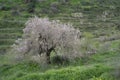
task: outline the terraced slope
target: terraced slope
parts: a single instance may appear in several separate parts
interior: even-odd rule
[[[6,21],[8,22],[2,21],[0,23],[1,24],[0,27],[0,52],[3,53],[7,50],[6,49],[10,47],[10,45],[12,45],[15,41],[17,39],[21,37],[22,33],[23,24],[10,22]],[[3,24],[5,25],[2,25]]]
[[[36,2],[34,2],[35,0],[34,1],[29,3],[25,3],[24,0],[0,0],[0,41],[0,53],[4,53],[14,42],[17,38],[21,37],[22,31],[25,25],[24,25],[28,18],[32,17],[32,16],[36,15],[40,17],[48,17],[51,19],[55,19],[60,20],[63,22],[68,22],[72,23],[75,27],[75,28],[79,28],[82,32],[88,32],[92,34],[96,37],[103,36],[108,36],[114,34],[119,33],[120,27],[120,22],[119,24],[120,18],[120,1],[118,0],[68,0],[44,0]],[[31,11],[32,10],[34,11]]]

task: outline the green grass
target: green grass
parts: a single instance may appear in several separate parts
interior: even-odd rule
[[[103,73],[107,73],[113,68],[99,64],[92,65],[86,66],[82,66],[70,67],[58,69],[54,69],[48,70],[44,72],[41,71],[41,66],[40,68],[39,64],[33,63],[23,63],[25,64],[21,63],[23,64],[11,65],[13,66],[9,65],[4,65],[0,67],[0,74],[1,72],[0,77],[1,75],[0,79],[3,80],[57,80],[55,79],[60,80],[84,80],[89,79],[95,77],[100,77]]]
[[[63,66],[56,68],[56,66],[54,65],[46,65],[42,66],[35,62],[25,62],[14,64],[7,64],[9,65],[5,64],[0,66],[0,77],[1,75],[0,79],[3,80],[85,80],[97,78],[100,78],[104,80],[116,80],[111,78],[115,78],[113,77],[109,77],[110,75],[111,70],[115,69],[114,68],[114,67],[106,65],[105,65],[103,61],[107,58],[111,56],[111,54],[109,54],[105,56],[103,55],[105,54],[100,54],[102,55],[98,55],[102,57],[97,57],[97,55],[95,55],[89,59],[85,62],[83,62],[87,64],[82,64],[82,66],[79,62],[80,60],[76,61],[77,65],[75,66],[72,64],[71,64],[68,66]],[[93,60],[93,57],[95,57],[97,58]],[[101,62],[97,60],[100,60],[101,58]],[[107,77],[108,77],[107,79],[103,79]],[[115,57],[114,57],[112,58],[117,58]],[[107,76],[105,75],[106,73],[107,75]],[[117,54],[116,56],[118,56]],[[111,63],[110,61],[109,63]]]
[[[85,79],[84,80],[92,78],[93,76],[97,76],[96,77],[101,75],[103,73],[108,71],[110,69],[102,66],[96,65],[97,66],[82,67],[71,67],[55,70],[50,70],[44,73],[35,73],[29,74],[20,78],[17,79],[20,80],[30,80],[34,79],[39,80],[57,80],[55,79],[60,80],[79,80],[77,79],[81,80]]]
[[[0,39],[0,45],[9,44],[7,45],[11,44],[12,46],[13,42],[15,42],[15,39]]]
[[[15,39],[21,38],[22,34],[18,33],[8,33],[10,34],[6,33],[1,33],[0,39],[12,39],[10,38]]]
[[[117,75],[115,71],[116,69],[120,67],[119,60],[120,62],[120,55],[118,50],[110,51],[110,50],[105,53],[102,53],[102,50],[101,52],[91,56],[82,58],[80,60],[79,58],[72,62],[68,65],[59,65],[55,64],[47,65],[41,65],[35,62],[31,61],[22,61],[17,63],[14,61],[12,62],[7,58],[3,56],[5,55],[1,56],[0,57],[0,80],[119,80],[119,76],[118,78],[114,77]],[[118,45],[120,42],[119,40],[115,41],[111,41],[111,48],[116,48],[120,46]],[[14,55],[9,55],[7,57],[11,57]]]
[[[112,30],[111,26],[112,27],[115,27],[110,23],[115,23],[115,24],[119,22],[120,18],[119,17],[119,11],[120,13],[119,6],[120,8],[119,3],[120,3],[119,0],[106,0],[102,1],[94,0],[70,0],[66,3],[62,2],[64,1],[57,0],[53,0],[38,2],[35,5],[35,11],[34,13],[30,13],[28,12],[28,8],[30,8],[29,4],[27,4],[23,1],[19,0],[14,0],[10,1],[6,0],[0,0],[0,5],[1,3],[0,10],[0,29],[3,29],[1,30],[0,31],[0,38],[4,38],[3,37],[2,33],[8,33],[6,34],[16,33],[14,34],[22,33],[22,29],[25,27],[25,23],[28,19],[29,18],[34,16],[35,15],[39,16],[40,17],[48,17],[52,19],[59,19],[63,22],[69,22],[73,24],[75,28],[79,28],[82,32],[89,32],[93,33],[100,30],[102,28],[104,28],[105,34],[106,36],[107,32],[106,30],[108,29]],[[113,16],[109,16],[107,17],[116,20],[109,23],[105,22],[101,22],[101,20],[95,20],[100,18],[96,17],[102,15],[104,11],[108,11],[110,15],[111,14],[115,15]],[[74,19],[70,19],[74,17],[70,15],[74,13],[82,13],[83,15],[82,19],[76,17]],[[58,12],[54,12],[51,8],[51,7],[54,3],[57,6]],[[83,25],[79,23],[83,20],[84,21]],[[15,28],[15,30],[6,30],[11,28],[11,29]],[[9,36],[6,36],[9,40],[11,35]],[[87,24],[90,22],[93,24],[91,25]],[[11,37],[13,39],[13,38],[16,39],[16,37]],[[110,26],[106,26],[109,24],[111,24]],[[97,35],[98,38],[101,35]],[[17,10],[17,13],[14,13],[14,11],[16,12]],[[112,34],[111,32],[110,34]],[[118,18],[115,18],[116,17]]]
[[[96,37],[99,38],[99,36],[107,36],[112,35],[120,33],[116,27],[117,26],[119,26],[120,17],[119,12],[120,14],[120,1],[118,0],[69,0],[68,3],[64,3],[60,2],[57,0],[48,0],[41,2],[37,2],[35,5],[35,11],[34,13],[30,13],[26,10],[28,10],[28,4],[24,3],[24,1],[18,0],[0,0],[0,53],[3,53],[14,43],[15,39],[20,38],[22,34],[22,29],[26,26],[24,25],[28,18],[32,17],[36,15],[40,17],[48,17],[51,19],[58,19],[62,21],[63,22],[68,22],[72,23],[75,28],[79,28],[82,33],[87,32],[91,34]],[[0,80],[116,80],[112,74],[114,74],[114,69],[119,68],[120,66],[119,61],[120,63],[120,46],[119,48],[120,44],[119,38],[118,40],[114,40],[110,42],[110,47],[108,51],[101,50],[100,53],[93,55],[89,57],[85,57],[80,59],[76,59],[73,63],[72,61],[69,65],[59,65],[59,66],[54,64],[48,65],[41,65],[35,62],[25,61],[19,63],[15,63],[9,60],[8,58],[12,58],[13,55],[7,55],[7,57],[4,57],[4,55],[0,55]],[[102,21],[101,16],[102,15],[104,11],[108,11],[108,14],[113,14],[111,15],[107,15],[107,21]],[[57,8],[59,11],[54,13],[51,9],[51,5],[56,3],[57,4]],[[83,17],[81,18],[75,17],[71,15],[75,13],[82,13]],[[13,11],[18,11],[18,14],[14,14]],[[81,21],[83,21],[83,24],[80,24]],[[91,21],[92,25],[88,24]],[[105,44],[102,41],[101,44]]]

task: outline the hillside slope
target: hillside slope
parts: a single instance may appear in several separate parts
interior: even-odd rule
[[[7,59],[4,58],[6,57],[0,57],[1,59],[0,64],[3,64],[1,65],[0,66],[0,80],[119,80],[120,78],[120,63],[119,65],[120,57],[119,50],[116,50],[116,51],[104,53],[98,54],[93,55],[85,60],[79,59],[74,63],[70,63],[69,65],[52,65],[54,64],[48,65],[41,65],[35,62],[27,61],[19,63],[12,65],[14,64],[8,64]],[[113,41],[111,47],[119,47],[115,44],[120,44],[120,41]]]
[[[0,80],[120,80],[120,63],[119,65],[120,59],[120,22],[120,0],[29,0],[32,2],[25,2],[28,0],[0,0],[0,76]],[[88,46],[90,43],[90,46],[94,44],[96,49],[98,50],[98,53],[94,54],[95,55],[86,56],[82,58],[79,58],[72,62],[68,64],[61,64],[63,65],[54,64],[46,65],[48,64],[43,65],[32,61],[27,60],[23,61],[17,63],[13,58],[13,55],[6,55],[5,52],[9,50],[10,46],[14,43],[16,39],[21,38],[22,34],[22,30],[25,26],[25,22],[30,18],[36,16],[43,18],[41,17],[49,17],[51,21],[52,20],[59,20],[64,23],[68,23],[66,22],[72,23],[74,27],[79,29],[82,33],[82,38],[87,38],[88,42],[85,46]],[[101,48],[97,49],[98,47],[96,46],[102,46]],[[99,43],[94,40],[99,40],[100,42]]]
[[[119,23],[120,19],[120,4],[119,6],[120,1],[118,0],[44,0],[38,1],[40,0],[34,0],[30,2],[26,3],[25,0],[0,0],[0,41],[0,53],[4,53],[14,42],[17,38],[20,38],[22,33],[22,29],[25,27],[25,23],[29,18],[34,16],[35,15],[41,17],[48,17],[51,19],[55,19],[60,20],[63,22],[69,22],[73,24],[75,28],[79,28],[81,32],[88,32],[92,33],[95,37],[104,36],[119,33],[120,25]]]

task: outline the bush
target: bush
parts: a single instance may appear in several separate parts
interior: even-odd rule
[[[42,54],[45,54],[46,58],[46,62],[49,63],[50,63],[50,56],[51,52],[60,53],[65,53],[63,54],[69,57],[73,58],[77,56],[78,53],[79,55],[79,43],[80,31],[76,29],[73,28],[72,25],[68,24],[62,24],[61,22],[53,20],[54,21],[50,21],[46,18],[41,19],[41,18],[36,17],[34,18],[33,18],[27,21],[25,29],[23,29],[23,38],[21,39],[16,40],[16,42],[13,46],[13,49],[18,53],[25,55],[29,53],[31,55],[37,55],[42,56]]]
[[[55,2],[51,3],[50,7],[51,13],[58,13],[59,11],[59,3],[58,2]]]
[[[69,59],[65,56],[60,55],[56,55],[51,58],[51,62],[54,64],[62,65],[66,64],[64,65],[69,64]]]
[[[37,2],[37,0],[30,0],[31,1],[27,3],[27,10],[29,13],[33,13],[34,11],[35,6]],[[29,0],[28,0],[28,1],[29,1]]]

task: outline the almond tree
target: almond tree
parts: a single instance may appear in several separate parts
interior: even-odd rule
[[[51,21],[47,18],[42,18],[34,17],[36,18],[32,18],[26,22],[26,26],[23,30],[23,35],[22,39],[17,40],[17,45],[15,46],[16,50],[17,50],[22,53],[26,54],[31,53],[35,53],[40,54],[38,55],[44,54],[46,55],[46,59],[47,63],[50,63],[50,55],[52,51],[57,53],[58,50],[65,51],[69,53],[69,51],[72,51],[73,53],[73,55],[76,47],[77,46],[75,46],[79,40],[80,35],[80,31],[73,28],[72,25],[68,24],[64,24],[60,22],[57,20],[51,20]]]

